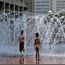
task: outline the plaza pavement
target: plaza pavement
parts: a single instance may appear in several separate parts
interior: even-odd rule
[[[43,56],[39,58],[39,61],[36,61],[36,58],[32,56],[27,56],[25,57],[21,56],[23,57],[18,56],[20,57],[11,57],[1,58],[0,60],[0,64],[65,64],[65,57],[61,56]]]

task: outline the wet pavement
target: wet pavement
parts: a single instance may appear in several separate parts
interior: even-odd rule
[[[22,57],[18,55],[20,54],[19,51],[18,47],[13,47],[13,45],[10,49],[10,46],[2,47],[1,45],[0,50],[0,64],[65,64],[65,44],[61,44],[63,45],[60,44],[53,47],[55,48],[48,49],[50,48],[47,48],[46,44],[44,45],[45,44],[41,45],[40,54],[41,58],[40,56],[39,60],[40,61],[36,60],[35,55],[35,50],[33,44],[31,45],[30,43],[28,46],[27,44],[26,50],[25,54],[24,52],[25,58],[23,55]],[[3,49],[4,48],[6,49]]]
[[[25,56],[27,57],[21,56],[23,57],[8,57],[0,59],[0,64],[65,64],[65,57],[61,56],[43,56],[38,59],[40,60],[36,60],[36,58],[32,56]]]

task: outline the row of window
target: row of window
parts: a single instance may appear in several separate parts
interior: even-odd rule
[[[56,5],[63,6],[61,5],[65,6],[65,3],[57,3]]]
[[[19,8],[19,11],[22,11],[23,7],[22,9],[22,6],[15,5],[15,7],[14,4],[5,3],[5,10],[11,9],[9,10],[14,10],[14,7],[16,11],[18,11]],[[4,10],[4,2],[0,2],[0,11],[3,10]],[[25,7],[24,9],[26,9]]]
[[[41,7],[44,6],[49,6],[49,4],[36,4],[35,6]]]
[[[65,0],[63,0],[59,1],[61,0],[55,2],[60,3],[64,3],[65,1]]]
[[[48,11],[41,11],[43,12],[39,11],[34,13],[40,14],[44,13],[48,13]]]
[[[49,10],[49,8],[35,8],[35,10]]]
[[[49,1],[42,1],[38,0],[40,1],[36,1],[36,3],[49,3]]]

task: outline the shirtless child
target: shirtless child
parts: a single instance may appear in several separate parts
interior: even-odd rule
[[[40,44],[39,33],[36,33],[35,36],[36,37],[34,41],[34,45],[36,53],[36,60],[39,60],[39,50]]]
[[[24,31],[22,29],[19,39],[19,50],[21,53],[21,55],[23,50],[24,52],[24,39],[25,41],[24,35]]]

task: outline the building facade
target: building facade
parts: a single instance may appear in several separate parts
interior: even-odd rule
[[[6,11],[4,12],[11,11],[15,11],[19,12],[23,11],[27,11],[31,12],[35,14],[44,14],[49,13],[47,12],[51,10],[52,12],[56,12],[60,10],[65,9],[65,0],[0,0],[0,11]]]
[[[50,0],[35,0],[35,14],[44,14],[48,13],[48,12],[50,9]]]
[[[64,9],[65,9],[65,0],[35,0],[35,5],[34,6],[35,10],[34,8],[35,14],[44,14],[48,13],[48,11],[56,12],[61,10]]]
[[[29,12],[30,12],[34,13],[35,1],[36,0],[24,0]]]
[[[51,3],[52,8],[51,8],[53,12],[55,12],[59,11],[63,9],[65,9],[65,0],[52,0],[52,5]]]
[[[0,11],[6,11],[4,12],[11,11],[18,11],[16,12],[20,11],[21,13],[22,10],[27,10],[27,6],[26,6],[25,2],[24,2],[21,0],[0,0]],[[23,9],[23,8],[24,8],[25,9]]]

